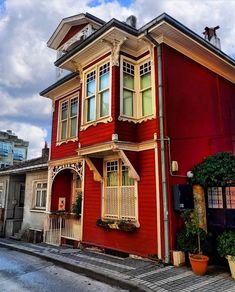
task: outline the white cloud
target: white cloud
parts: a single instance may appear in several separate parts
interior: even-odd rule
[[[30,124],[24,123],[11,122],[7,121],[2,121],[1,119],[0,124],[0,128],[3,130],[12,130],[18,137],[19,138],[24,140],[25,141],[29,141],[30,145],[29,144],[28,158],[27,156],[28,159],[37,157],[41,156],[41,150],[44,146],[46,139],[47,135],[47,131],[46,130],[36,126]]]

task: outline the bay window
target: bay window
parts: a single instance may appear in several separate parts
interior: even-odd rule
[[[88,123],[108,116],[110,111],[109,109],[110,107],[110,62],[105,63],[94,67],[90,71],[85,74],[85,106],[84,123]]]
[[[153,105],[152,78],[151,61],[148,59],[142,62],[137,62],[123,59],[121,70],[122,70],[121,79],[122,77],[121,104],[121,116],[129,118],[133,120],[143,119],[144,118],[153,115]]]
[[[77,97],[73,97],[63,101],[60,103],[59,122],[59,140],[61,141],[76,137],[77,136],[77,132],[78,112],[78,99]]]
[[[120,159],[115,159],[117,160],[106,161],[104,167],[105,178],[104,181],[104,188],[103,211],[103,218],[105,219],[128,220],[137,221],[137,194],[136,181],[128,176],[128,167],[126,167]]]

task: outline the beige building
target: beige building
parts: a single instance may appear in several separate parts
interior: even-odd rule
[[[39,241],[42,235],[44,220],[44,216],[46,209],[47,186],[48,164],[48,158],[49,150],[45,144],[45,148],[42,149],[42,156],[34,159],[24,161],[16,165],[3,168],[0,172],[0,235],[7,237],[15,237],[20,238],[24,236],[26,240],[34,241],[38,240]]]

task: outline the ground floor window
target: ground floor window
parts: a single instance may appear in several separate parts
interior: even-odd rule
[[[125,166],[121,159],[116,159],[114,160],[105,161],[104,166],[104,186],[103,209],[103,216],[105,219],[128,220],[137,220],[137,182],[133,179],[128,176],[128,167]]]
[[[46,202],[47,186],[47,182],[37,182],[35,186],[35,204],[34,208],[37,209],[45,209],[46,207]]]
[[[208,208],[215,209],[235,209],[235,186],[229,186],[225,187],[212,187],[207,189],[207,198]]]

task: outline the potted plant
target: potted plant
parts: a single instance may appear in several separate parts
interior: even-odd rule
[[[228,261],[231,273],[233,279],[235,279],[235,232],[231,231],[225,231],[223,234],[218,237],[217,242],[218,240],[217,250],[221,257],[226,257]]]
[[[191,245],[189,245],[190,249],[188,250],[189,254],[189,258],[192,269],[192,271],[196,274],[201,276],[205,274],[207,270],[209,258],[208,256],[202,254],[202,247],[207,239],[206,232],[199,226],[199,222],[197,210],[198,209],[194,209],[194,211],[189,210],[185,211],[182,215],[183,218],[185,223],[185,227],[186,237],[190,239],[191,243]]]

